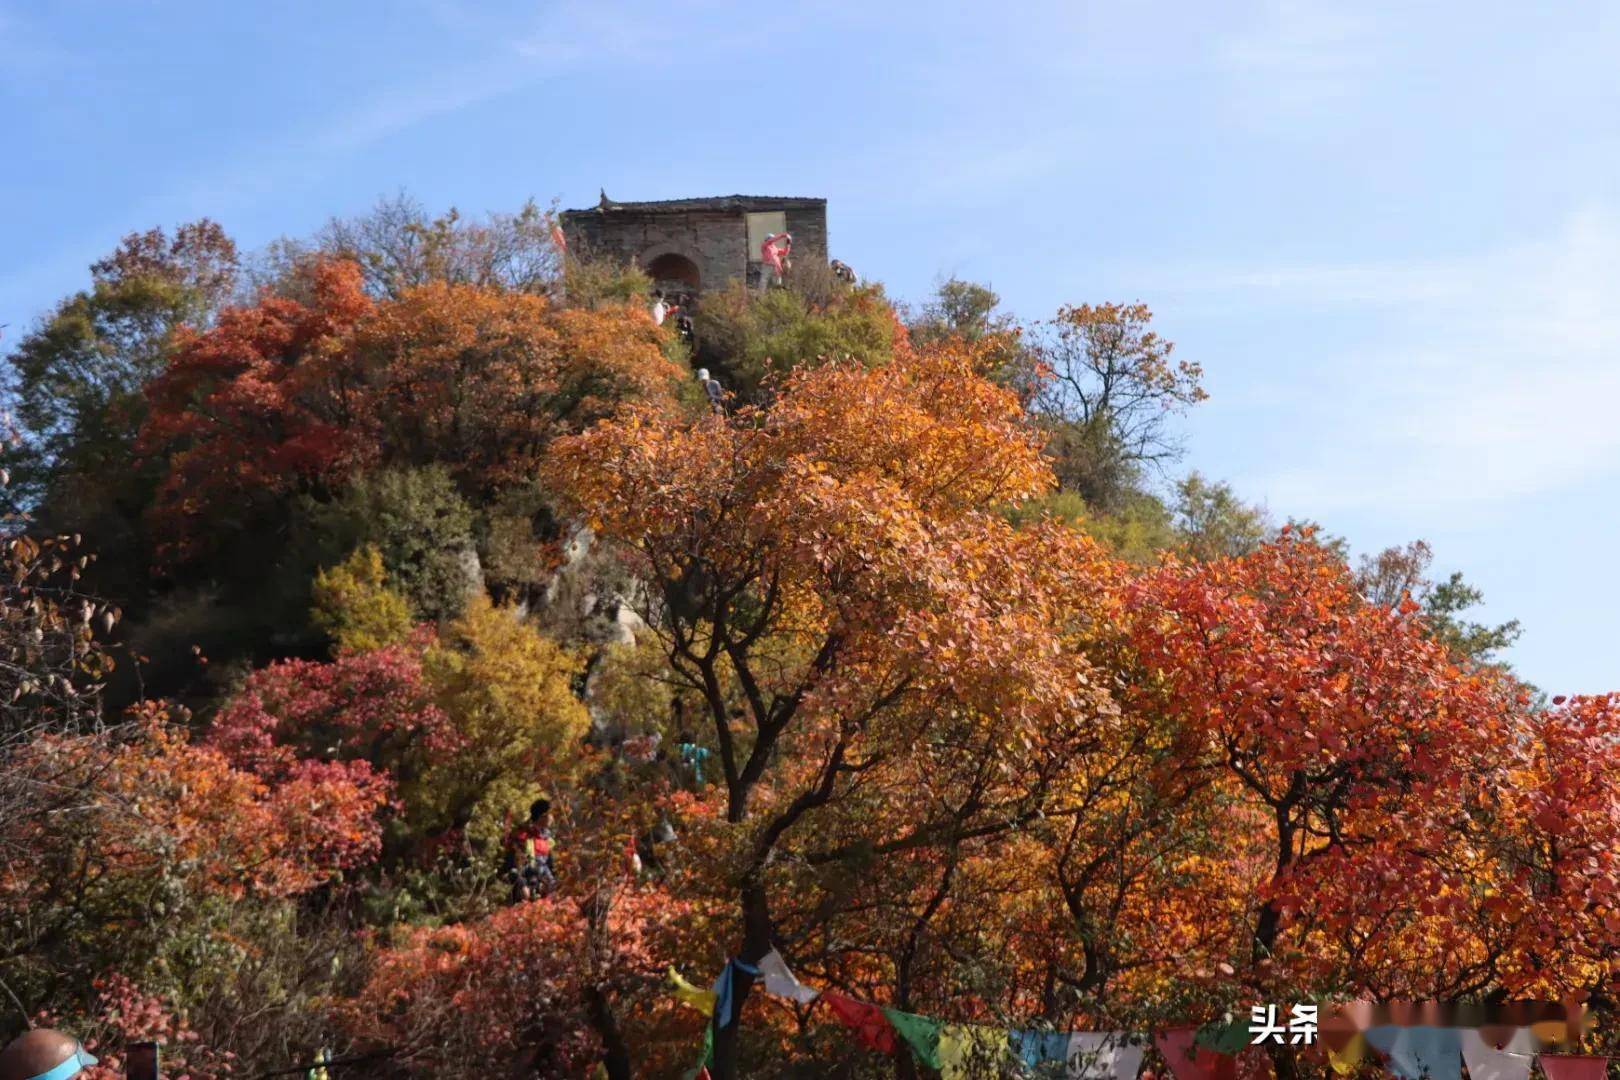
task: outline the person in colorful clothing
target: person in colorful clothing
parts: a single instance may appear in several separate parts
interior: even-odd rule
[[[512,903],[536,899],[549,894],[556,884],[553,838],[549,823],[550,801],[542,797],[532,804],[528,821],[510,832],[507,839],[506,871],[512,882]]]
[[[792,237],[788,232],[777,234],[771,234],[766,237],[761,246],[761,255],[764,266],[761,273],[761,291],[767,290],[773,283],[780,284],[786,272],[791,267],[790,258],[792,243]]]
[[[704,787],[704,764],[712,753],[709,749],[697,744],[694,737],[690,731],[683,731],[680,735],[678,748],[682,766],[690,770],[695,788]]]

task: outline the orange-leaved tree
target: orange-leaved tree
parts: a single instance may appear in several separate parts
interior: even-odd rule
[[[147,389],[151,411],[139,439],[143,453],[166,462],[167,474],[151,512],[161,554],[173,562],[194,555],[271,502],[293,492],[324,496],[356,472],[375,467],[445,463],[468,493],[486,496],[502,485],[529,481],[550,438],[588,426],[630,399],[663,408],[672,405],[681,371],[661,351],[663,337],[644,312],[620,306],[586,311],[557,307],[543,297],[469,285],[424,284],[380,303],[364,293],[359,269],[350,262],[324,262],[313,267],[306,301],[266,294],[255,306],[226,310],[205,332],[183,335],[163,373]]]
[[[619,546],[650,584],[657,610],[646,614],[663,642],[676,682],[697,706],[716,758],[723,804],[713,820],[714,889],[733,896],[740,939],[727,952],[752,965],[778,943],[777,903],[802,911],[803,871],[875,852],[900,860],[943,851],[1015,828],[1065,796],[1069,766],[1101,740],[1115,711],[1101,679],[1062,642],[1066,626],[1086,622],[1086,603],[1070,606],[1077,595],[1100,592],[1107,565],[1087,540],[1038,530],[1020,535],[993,512],[1000,504],[1046,491],[1052,481],[1014,395],[982,378],[983,358],[960,342],[903,355],[880,369],[836,362],[786,378],[770,408],[688,423],[646,411],[556,443],[545,476],[576,514]],[[736,1025],[716,1021],[715,1074],[737,1076]],[[742,968],[734,981],[739,1011],[752,982]]]
[[[1129,690],[1130,708],[1162,711],[1181,729],[1185,759],[1218,777],[1208,793],[1224,807],[1211,857],[1219,873],[1195,875],[1148,912],[1161,925],[1210,925],[1215,911],[1226,931],[1181,961],[1194,970],[1230,972],[1229,990],[1281,1001],[1286,995],[1358,993],[1453,996],[1489,986],[1496,958],[1469,930],[1469,913],[1479,908],[1479,860],[1467,858],[1479,808],[1501,788],[1510,750],[1522,736],[1522,700],[1496,671],[1463,667],[1415,621],[1366,602],[1342,562],[1308,535],[1289,532],[1250,555],[1189,566],[1174,561],[1145,575],[1128,592],[1129,634],[1142,671]]]
[[[234,902],[265,903],[306,893],[373,859],[380,846],[379,815],[388,801],[388,785],[364,764],[306,761],[268,782],[231,764],[219,751],[196,744],[162,706],[146,705],[126,725],[86,734],[40,734],[8,756],[7,766],[49,793],[28,813],[0,821],[0,845],[10,854],[0,872],[0,909],[14,919],[7,947],[15,991],[32,997],[35,1008],[63,1003],[111,961],[124,973],[173,975],[192,933]]]

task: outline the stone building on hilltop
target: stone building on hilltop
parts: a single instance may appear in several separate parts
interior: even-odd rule
[[[615,202],[603,194],[596,208],[561,212],[561,224],[571,251],[637,265],[666,293],[696,293],[737,280],[756,287],[763,269],[761,246],[767,235],[786,231],[793,236],[792,258],[795,263],[828,262],[826,199],[738,195],[642,202]]]

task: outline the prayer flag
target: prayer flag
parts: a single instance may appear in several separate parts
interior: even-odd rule
[[[883,1013],[893,1027],[906,1042],[920,1062],[929,1068],[938,1070],[942,1068],[939,1055],[939,1046],[943,1024],[937,1020],[897,1010],[884,1008]]]
[[[1245,1022],[1213,1022],[1196,1029],[1195,1040],[1198,1045],[1222,1054],[1235,1056],[1251,1044],[1250,1025]]]
[[[886,1054],[892,1054],[896,1048],[895,1030],[877,1006],[857,1001],[842,994],[828,991],[819,995],[843,1024],[853,1030],[859,1042],[868,1048]]]
[[[1553,1054],[1540,1054],[1538,1059],[1548,1080],[1606,1080],[1608,1057]]]
[[[1236,1074],[1236,1063],[1233,1057],[1222,1055],[1196,1045],[1196,1027],[1182,1027],[1161,1032],[1155,1038],[1155,1044],[1176,1080],[1233,1080]]]
[[[1400,1028],[1391,1050],[1387,1068],[1403,1080],[1460,1080],[1460,1039],[1457,1029],[1427,1026]]]
[[[787,998],[806,1005],[812,1002],[819,996],[817,991],[799,982],[778,952],[773,948],[761,961],[759,966],[764,978],[764,987],[766,992],[776,996]]]
[[[1364,1033],[1357,1032],[1352,1034],[1343,1045],[1336,1048],[1330,1043],[1324,1041],[1329,1063],[1336,1074],[1345,1075],[1354,1073],[1366,1055],[1368,1047]]]
[[[675,996],[684,1003],[697,1010],[706,1016],[713,1016],[715,1005],[715,993],[711,990],[705,990],[686,981],[674,968],[669,967],[669,977]]]
[[[1067,1076],[1072,1080],[1135,1080],[1140,1070],[1145,1048],[1124,1032],[1077,1032],[1071,1034],[1067,1054],[1068,1063]]]
[[[1460,1030],[1461,1051],[1471,1080],[1527,1080],[1533,1066],[1535,1055],[1534,1041],[1531,1032],[1525,1028],[1516,1029],[1510,1039],[1500,1045],[1486,1039],[1480,1030],[1470,1028]]]
[[[999,1075],[1006,1056],[1007,1039],[1005,1030],[969,1025],[944,1025],[940,1030],[938,1044],[939,1069],[942,1080],[971,1080],[978,1077]]]
[[[722,1028],[730,1026],[734,1019],[734,978],[739,970],[751,976],[759,976],[758,968],[736,958],[731,958],[723,969],[713,989],[718,1026]]]
[[[1069,1056],[1069,1047],[1072,1036],[1066,1032],[1051,1032],[1036,1030],[1009,1031],[1009,1044],[1015,1056],[1026,1065],[1033,1068],[1045,1063],[1066,1061]]]

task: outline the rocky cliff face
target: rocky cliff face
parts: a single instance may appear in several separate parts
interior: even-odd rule
[[[628,573],[620,560],[596,543],[594,533],[585,526],[574,528],[563,545],[563,562],[548,581],[534,613],[543,626],[563,640],[574,640],[597,646],[613,643],[634,644],[635,634],[646,626],[637,611],[647,609],[646,589]]]

